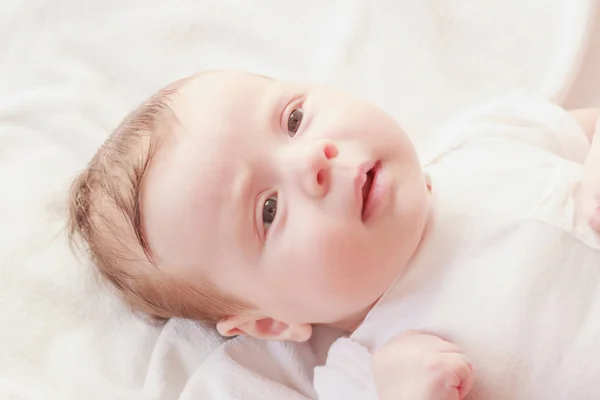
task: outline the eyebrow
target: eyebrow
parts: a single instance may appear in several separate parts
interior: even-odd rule
[[[265,79],[269,81],[273,81],[274,79],[268,76],[262,74],[256,73],[250,73],[253,75],[257,77],[259,77]]]

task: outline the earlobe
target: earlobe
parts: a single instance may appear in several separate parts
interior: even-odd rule
[[[304,342],[310,339],[312,335],[312,325],[310,324],[305,323],[299,324],[289,325],[284,335],[284,339],[287,340],[297,342]]]
[[[217,323],[217,329],[221,335],[229,337],[245,334],[260,339],[281,341],[286,340],[299,342],[303,342],[309,339],[312,334],[312,326],[309,324],[289,324],[266,317],[238,316],[231,316],[222,320]]]

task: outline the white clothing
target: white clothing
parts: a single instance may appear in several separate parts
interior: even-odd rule
[[[326,365],[315,370],[315,384],[321,399],[377,399],[371,376],[370,354],[403,331],[411,329],[427,331],[456,343],[472,361],[476,382],[469,399],[579,399],[600,399],[600,238],[580,215],[582,164],[589,150],[589,141],[576,121],[564,110],[542,99],[520,94],[473,111],[445,127],[434,147],[429,147],[423,154],[424,169],[431,175],[433,208],[431,223],[422,245],[415,259],[382,301],[372,310],[363,323],[349,338],[340,339],[332,346]]]

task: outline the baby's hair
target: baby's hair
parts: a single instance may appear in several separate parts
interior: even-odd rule
[[[140,207],[140,189],[146,172],[151,165],[154,157],[171,134],[172,129],[178,121],[170,106],[172,98],[176,96],[181,80],[158,92],[126,117],[98,150],[86,168],[73,182],[69,197],[69,214],[68,231],[70,242],[75,245],[83,244],[103,277],[116,289],[120,297],[133,309],[160,321],[175,317],[214,322],[247,308],[239,301],[222,294],[199,277],[195,282],[160,269],[153,260],[152,253],[145,238]]]

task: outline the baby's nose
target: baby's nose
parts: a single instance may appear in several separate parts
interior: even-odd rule
[[[338,147],[332,141],[320,141],[318,142],[303,145],[304,149],[300,153],[303,155],[296,160],[297,178],[303,190],[309,195],[313,197],[318,198],[325,196],[329,190],[330,182],[331,161],[339,155]]]

